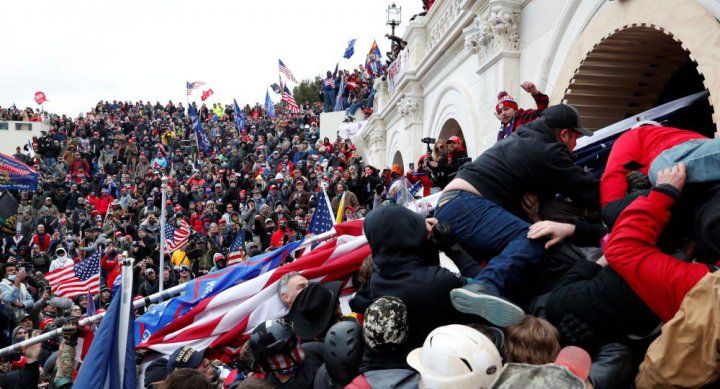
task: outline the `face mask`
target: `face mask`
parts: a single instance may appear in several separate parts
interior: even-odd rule
[[[8,275],[8,277],[7,277],[9,281],[14,282],[16,279],[16,275]]]

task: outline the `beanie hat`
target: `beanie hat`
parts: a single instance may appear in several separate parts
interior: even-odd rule
[[[514,98],[505,91],[498,92],[498,102],[495,107],[496,113],[500,113],[503,107],[508,107],[516,110],[518,109],[518,105]]]
[[[403,345],[407,337],[407,310],[406,306],[402,300],[396,297],[390,296],[384,296],[375,300],[366,310],[363,325],[363,334],[365,342],[369,349],[376,352],[391,350]]]

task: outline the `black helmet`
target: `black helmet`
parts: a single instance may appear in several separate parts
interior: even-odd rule
[[[348,320],[336,323],[329,329],[324,339],[324,346],[323,350],[325,363],[328,374],[334,382],[342,385],[343,387],[347,385],[359,374],[358,370],[363,354],[363,342],[362,327],[354,320]]]
[[[292,324],[282,319],[277,319],[266,321],[257,326],[252,332],[249,341],[251,350],[255,359],[259,361],[290,349],[295,346],[297,339]]]

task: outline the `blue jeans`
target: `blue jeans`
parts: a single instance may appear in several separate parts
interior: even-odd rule
[[[358,109],[365,103],[365,99],[360,99],[362,100],[357,100],[352,104],[348,107],[346,114],[347,117],[351,117],[354,116]]]
[[[495,255],[475,279],[478,282],[502,295],[512,291],[522,284],[528,274],[540,260],[544,250],[544,241],[527,239],[529,224],[489,200],[471,193],[461,191],[458,196],[448,201],[435,211],[435,218],[449,224],[462,247],[474,258],[480,258],[485,255]]]
[[[336,98],[334,90],[325,90],[324,93],[324,112],[333,112],[333,110],[335,103]]]
[[[703,183],[720,181],[720,138],[715,138],[711,139],[699,139],[687,141],[662,152],[651,164],[649,171],[649,178],[652,184],[655,185],[658,172],[681,162],[686,164],[687,183]]]

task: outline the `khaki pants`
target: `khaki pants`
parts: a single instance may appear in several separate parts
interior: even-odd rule
[[[635,382],[639,389],[648,388],[695,388],[715,382],[720,375],[720,274],[717,272],[706,275],[685,295],[679,310],[672,319],[663,326],[661,335],[651,344],[641,365]]]

